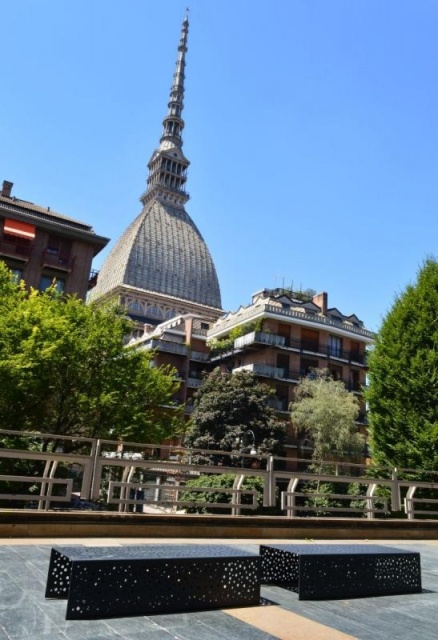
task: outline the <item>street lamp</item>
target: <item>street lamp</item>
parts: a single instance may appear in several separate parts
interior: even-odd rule
[[[255,445],[255,435],[253,431],[248,429],[243,431],[241,435],[237,440],[237,443],[240,449],[241,457],[241,466],[244,467],[244,454],[246,449],[250,447],[250,452],[249,450],[250,455],[256,455],[257,451]],[[251,443],[248,442],[248,437],[252,438],[251,439]]]
[[[255,435],[253,431],[249,429],[250,430],[246,430],[243,434],[243,444],[246,448],[247,447],[246,442],[245,442],[248,435],[250,435],[252,439],[252,442],[250,452],[251,455],[256,455],[257,451],[255,447]]]

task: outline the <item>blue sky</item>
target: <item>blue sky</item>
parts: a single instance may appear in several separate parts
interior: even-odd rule
[[[184,151],[191,162],[188,184],[191,199],[186,207],[209,246],[218,272],[224,309],[231,310],[249,302],[252,293],[264,287],[290,286],[329,291],[329,305],[359,316],[368,328],[376,331],[395,298],[414,278],[425,257],[438,254],[438,83],[438,3],[434,0],[275,0],[191,0],[186,77]],[[0,131],[0,178],[14,182],[13,194],[92,224],[97,233],[111,238],[111,246],[140,210],[139,197],[145,187],[148,160],[160,137],[186,4],[178,0],[20,0],[2,3]],[[94,261],[98,269],[108,250]]]

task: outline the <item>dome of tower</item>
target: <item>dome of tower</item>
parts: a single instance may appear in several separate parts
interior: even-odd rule
[[[96,287],[92,290],[90,298],[95,299],[113,290],[120,285],[129,286],[161,294],[220,309],[221,305],[220,289],[214,264],[204,239],[184,208],[171,206],[154,199],[145,205],[143,210],[125,231],[114,246],[100,271]]]

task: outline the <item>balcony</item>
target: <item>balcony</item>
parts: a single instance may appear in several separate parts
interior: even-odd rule
[[[210,357],[209,353],[204,352],[192,351],[194,350],[190,351],[190,359],[194,361],[205,362],[209,361]]]
[[[9,239],[9,236],[7,240],[4,236],[0,238],[0,255],[7,257],[11,257],[24,262],[27,262],[32,252],[33,244],[29,241],[17,239],[15,240]]]
[[[291,339],[275,334],[264,332],[252,332],[238,338],[234,342],[234,350],[229,345],[226,355],[231,355],[236,350],[240,350],[253,347],[255,349],[263,345],[302,352],[306,352],[319,355],[331,359],[341,360],[353,363],[365,365],[365,354],[361,354],[356,351],[349,351],[331,346],[320,346],[318,342],[309,340]],[[218,352],[214,354],[215,360],[225,356],[225,353]]]
[[[75,258],[74,256],[66,255],[61,255],[57,252],[53,252],[47,249],[43,252],[42,259],[42,266],[50,268],[67,272],[71,272],[74,266]]]
[[[203,383],[203,379],[195,377],[190,377],[190,374],[186,381],[187,387],[194,388],[199,388]]]
[[[252,332],[238,338],[234,342],[234,349],[241,349],[247,346],[254,345],[264,345],[280,347],[285,345],[286,339],[282,336],[266,332]]]
[[[160,340],[155,338],[144,344],[144,350],[156,350],[160,352],[172,353],[181,355],[186,356],[188,353],[188,348],[185,344],[168,341]]]
[[[284,318],[289,318],[292,324],[296,318],[300,324],[306,324],[313,327],[334,327],[339,328],[353,335],[357,335],[365,338],[366,342],[372,342],[375,337],[374,333],[362,327],[356,326],[348,322],[336,321],[326,316],[315,315],[290,309],[285,309],[269,304],[260,303],[234,313],[228,313],[225,317],[220,320],[215,328],[209,332],[210,339],[215,338],[219,338],[225,331],[230,329],[238,323],[247,322],[263,317]]]
[[[289,405],[288,401],[284,399],[274,398],[270,398],[268,402],[269,406],[272,408],[276,411],[283,412],[289,412]]]
[[[322,346],[315,342],[305,340],[293,339],[286,339],[284,347],[292,350],[317,354],[332,359],[336,359],[363,365],[366,364],[366,355],[363,353],[361,354],[356,351],[350,351],[326,345]]]
[[[95,270],[91,270],[88,283],[88,290],[90,290],[96,286],[98,278],[99,272],[100,271]]]
[[[299,371],[295,371],[284,368],[261,363],[253,363],[233,369],[233,373],[236,373],[240,371],[249,371],[257,376],[278,379],[295,381],[296,382],[300,380],[301,375]]]

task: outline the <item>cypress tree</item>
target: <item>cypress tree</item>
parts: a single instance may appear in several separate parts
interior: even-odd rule
[[[375,346],[369,357],[369,387],[366,396],[369,405],[370,433],[373,459],[380,464],[407,468],[438,469],[438,263],[434,258],[428,258],[420,269],[415,284],[407,286],[404,292],[396,298],[392,308],[388,313],[377,336]]]

